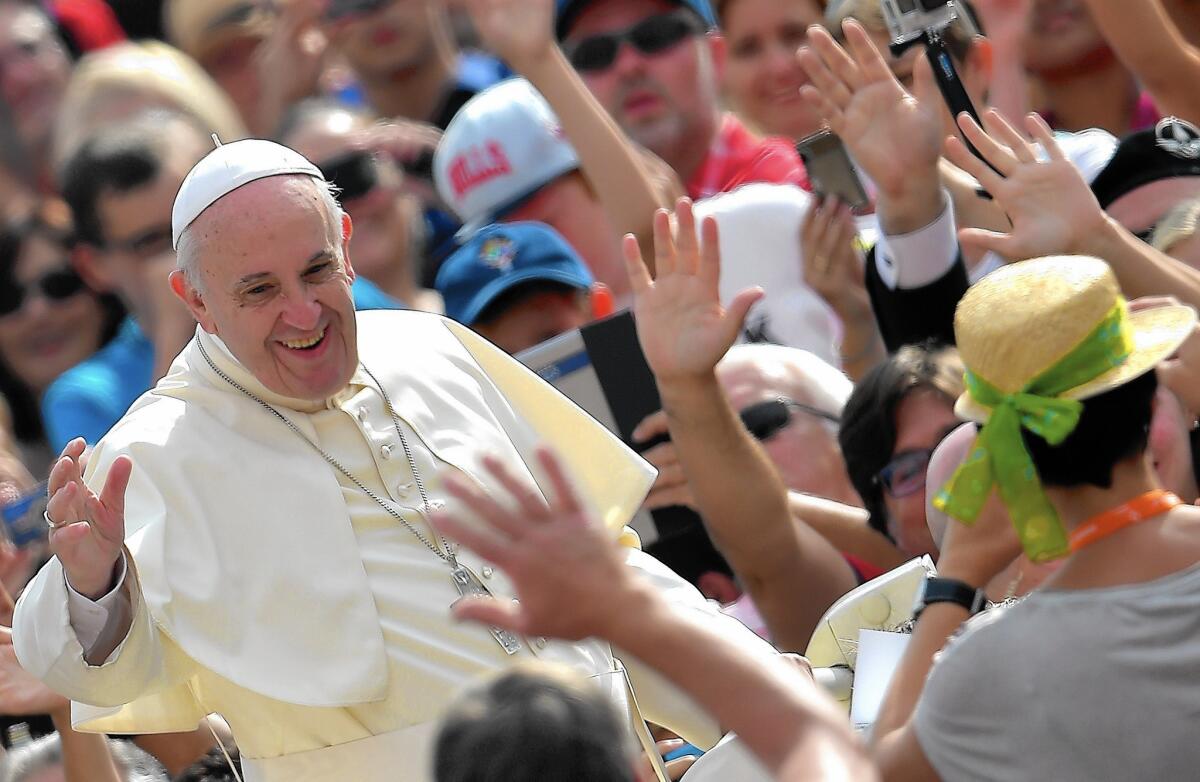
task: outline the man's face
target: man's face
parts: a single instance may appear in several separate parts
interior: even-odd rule
[[[1200,195],[1200,177],[1177,177],[1149,183],[1122,195],[1104,210],[1114,219],[1129,231],[1140,236],[1146,236],[1177,204]]]
[[[344,388],[357,366],[356,325],[351,290],[353,275],[347,252],[350,236],[349,217],[339,227],[329,213],[315,180],[300,176],[277,176],[254,181],[224,196],[200,215],[189,230],[197,250],[198,289],[189,288],[178,273],[172,276],[175,288],[205,330],[220,337],[235,356],[269,390],[289,397],[314,401],[324,399]]]
[[[369,167],[374,175],[374,186],[364,192],[343,190],[339,197],[346,211],[355,222],[351,247],[356,272],[388,289],[397,272],[411,274],[410,265],[402,262],[411,249],[414,213],[419,207],[414,197],[404,192],[404,174],[397,164],[385,156],[373,155],[368,146],[369,123],[363,118],[349,113],[333,112],[299,128],[285,140],[286,144],[317,164],[328,176],[329,162],[353,159]]]
[[[707,37],[693,36],[664,51],[653,54],[643,54],[628,42],[622,44],[611,66],[603,69],[584,71],[581,75],[592,93],[632,138],[668,161],[674,159],[673,149],[690,133],[718,111],[718,77],[711,47],[716,45]],[[678,11],[679,6],[666,0],[596,0],[579,14],[563,44],[568,48],[591,36],[624,31],[652,16]]]
[[[530,221],[543,223],[554,228],[581,257],[598,281],[608,286],[618,300],[623,300],[630,288],[621,253],[620,236],[613,227],[607,213],[578,172],[566,175],[542,187],[538,193],[501,218],[502,222]]]
[[[435,50],[434,25],[446,11],[433,0],[393,0],[380,8],[368,13],[353,15],[326,25],[326,31],[333,45],[358,74],[368,79],[386,77],[416,68],[432,58]]]
[[[177,136],[176,144],[169,150],[155,179],[145,185],[123,192],[107,190],[100,193],[96,206],[104,241],[103,247],[93,249],[95,256],[90,275],[102,289],[115,292],[142,323],[143,328],[150,328],[157,303],[167,301],[168,277],[175,264],[175,253],[171,246],[171,210],[175,195],[189,170],[205,154],[200,140]]]
[[[248,34],[231,39],[204,56],[200,64],[227,94],[243,117],[253,117],[258,110],[262,92],[258,68],[255,58],[263,42],[263,37]]]
[[[761,443],[789,489],[850,503],[860,503],[850,484],[835,433],[823,419],[800,410],[792,410],[787,425]],[[790,376],[779,368],[739,359],[733,354],[718,367],[718,379],[735,410],[741,411],[757,403],[780,398],[803,401],[805,397]]]
[[[1076,65],[1092,54],[1106,47],[1105,40],[1086,6],[1084,0],[1034,0],[1033,8],[1025,41],[1025,65],[1035,73],[1051,71]]]
[[[71,66],[65,50],[46,17],[34,7],[16,2],[0,2],[0,94],[23,142],[33,146],[47,139],[68,80]]]
[[[587,294],[580,292],[542,292],[521,300],[488,324],[475,324],[472,328],[509,354],[515,354],[568,331],[579,328],[590,320],[589,304]]]

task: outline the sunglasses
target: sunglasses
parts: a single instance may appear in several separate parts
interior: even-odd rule
[[[652,16],[625,30],[587,37],[567,46],[567,56],[573,67],[579,72],[593,72],[605,70],[613,65],[623,43],[628,42],[642,55],[655,55],[666,51],[688,38],[705,33],[704,25],[689,11],[681,10]]]
[[[840,423],[840,416],[783,397],[779,397],[754,404],[742,410],[739,415],[745,427],[755,439],[765,442],[791,423],[791,410],[798,410],[836,424]]]
[[[379,186],[379,173],[376,160],[370,152],[355,150],[338,156],[322,163],[317,166],[327,181],[335,185],[339,190],[339,199],[342,203],[366,196]]]
[[[25,303],[29,290],[36,287],[45,298],[52,302],[60,302],[80,293],[86,287],[81,277],[71,267],[65,267],[46,273],[23,287],[12,280],[7,284],[0,284],[0,317],[17,313]]]

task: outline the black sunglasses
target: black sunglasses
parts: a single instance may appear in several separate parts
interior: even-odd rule
[[[72,268],[64,267],[47,273],[23,286],[11,280],[6,284],[0,284],[0,316],[10,315],[19,311],[24,304],[29,289],[37,287],[43,296],[53,302],[63,301],[81,292],[85,287],[82,279]]]
[[[836,424],[840,423],[840,417],[832,413],[782,397],[759,402],[743,409],[739,414],[743,424],[750,434],[760,441],[768,440],[788,425],[791,419],[791,411],[795,409]]]
[[[654,55],[672,48],[687,38],[701,34],[705,31],[702,23],[689,11],[682,10],[651,16],[625,30],[587,37],[567,46],[567,55],[570,62],[577,71],[586,72],[602,71],[612,66],[623,42],[628,42],[642,55]]]
[[[355,150],[335,157],[317,165],[325,179],[339,188],[339,200],[344,203],[367,195],[379,186],[379,176],[378,165],[372,153],[360,150]]]

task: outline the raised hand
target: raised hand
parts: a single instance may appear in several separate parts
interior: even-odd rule
[[[686,476],[681,465],[677,448],[670,440],[655,445],[640,455],[657,470],[658,474],[643,504],[644,509],[651,510],[675,506],[694,508],[696,503]],[[632,433],[632,439],[636,442],[647,442],[669,433],[667,417],[664,411],[659,411],[645,418]]]
[[[25,716],[56,713],[69,710],[69,701],[49,688],[34,676],[23,669],[17,659],[12,643],[12,630],[7,627],[0,627],[0,714],[8,716]]]
[[[957,118],[963,133],[996,170],[990,168],[969,152],[958,138],[946,139],[946,156],[954,164],[974,177],[1008,215],[1013,227],[1008,233],[969,228],[959,231],[960,243],[984,251],[992,251],[1012,261],[1058,254],[1079,253],[1090,237],[1100,233],[1107,218],[1082,175],[1060,150],[1048,125],[1034,113],[1026,117],[1026,127],[1032,138],[1045,150],[1048,160],[1040,160],[1035,144],[1021,135],[993,109],[982,115],[987,132],[965,114]]]
[[[442,534],[472,550],[504,571],[513,583],[520,603],[488,597],[460,601],[454,608],[455,616],[527,635],[576,640],[592,636],[604,637],[625,611],[618,597],[635,581],[611,535],[587,513],[557,458],[544,448],[536,456],[550,482],[549,503],[514,478],[500,459],[485,457],[484,466],[504,490],[500,498],[492,498],[478,486],[449,475],[445,487],[480,519],[482,527],[442,512],[434,514],[431,523]]]
[[[809,45],[800,51],[798,60],[813,82],[801,89],[802,96],[824,119],[852,153],[856,162],[872,179],[884,195],[899,196],[906,193],[919,174],[933,174],[941,153],[943,105],[926,62],[916,63],[914,95],[907,92],[897,80],[864,28],[857,21],[848,20],[842,25],[849,51],[840,46],[825,29],[813,26],[809,32]]]
[[[97,600],[111,589],[116,565],[120,557],[124,539],[124,509],[125,495],[132,469],[132,461],[126,456],[117,457],[111,466],[100,494],[95,493],[82,481],[83,461],[86,444],[81,437],[68,444],[51,470],[48,482],[49,500],[45,516],[52,527],[49,534],[50,551],[60,560],[71,586],[86,597]]]
[[[676,206],[677,240],[672,235],[669,213],[659,209],[654,220],[655,269],[658,277],[652,281],[636,240],[631,234],[625,237],[623,251],[634,297],[634,311],[639,339],[648,364],[660,383],[709,376],[740,333],[748,311],[764,295],[760,288],[749,289],[738,294],[727,309],[721,305],[719,294],[720,258],[718,230],[715,220],[707,218],[701,227],[702,237],[698,240],[692,205],[688,199],[681,199]]]
[[[486,50],[493,52],[517,71],[523,73],[527,67],[552,51],[556,45],[553,32],[555,5],[553,0],[451,0],[452,5],[468,10],[473,24]]]

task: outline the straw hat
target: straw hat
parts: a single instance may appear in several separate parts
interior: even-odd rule
[[[1019,391],[1065,356],[1091,334],[1123,296],[1109,265],[1092,257],[1062,256],[1036,259],[1008,265],[992,273],[970,288],[958,305],[955,318],[956,341],[963,363],[974,373],[1006,394]],[[1060,394],[1062,398],[1084,400],[1136,379],[1173,354],[1190,333],[1197,319],[1195,311],[1185,305],[1170,304],[1130,312],[1127,321],[1135,347],[1124,362],[1090,381]],[[959,397],[955,409],[958,416],[981,423],[989,419],[990,409],[977,403],[968,392]]]

